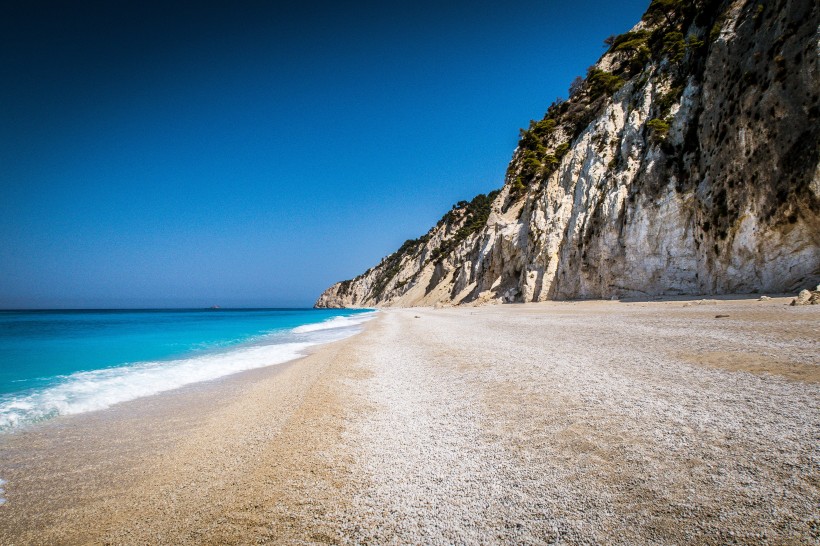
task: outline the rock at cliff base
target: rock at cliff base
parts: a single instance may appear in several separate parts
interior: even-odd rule
[[[793,299],[790,305],[792,306],[811,305],[820,304],[820,290],[811,291],[807,289],[804,289],[798,294],[797,298]]]

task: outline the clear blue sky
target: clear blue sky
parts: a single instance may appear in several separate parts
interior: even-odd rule
[[[274,2],[40,1],[5,2],[0,10],[0,263],[0,308],[104,307],[309,306],[326,286],[364,271],[407,240],[423,234],[453,203],[500,187],[521,126],[542,117],[549,104],[604,51],[602,39],[627,30],[638,20],[649,0],[520,1],[310,2],[279,4]]]

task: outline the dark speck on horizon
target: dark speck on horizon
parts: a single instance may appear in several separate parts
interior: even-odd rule
[[[357,274],[408,239],[421,235],[451,204],[500,187],[520,128],[543,116],[545,108],[600,56],[606,36],[627,30],[640,16],[648,1],[396,2],[56,2],[34,0],[5,3],[0,12],[0,287],[0,308],[104,308],[199,307],[262,307],[309,306],[327,285]]]

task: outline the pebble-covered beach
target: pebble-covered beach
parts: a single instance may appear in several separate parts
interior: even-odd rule
[[[813,544],[820,540],[820,306],[790,307],[787,298],[648,302],[575,302],[435,309],[387,309],[358,336],[320,348],[305,359],[118,405],[106,411],[66,418],[0,439],[0,469],[7,501],[0,509],[0,543],[125,543],[612,544]]]

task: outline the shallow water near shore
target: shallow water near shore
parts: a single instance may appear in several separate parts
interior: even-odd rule
[[[69,415],[107,408],[114,404],[247,370],[298,359],[308,347],[344,338],[357,332],[361,324],[375,315],[363,310],[264,309],[203,310],[0,311],[0,431],[7,432],[60,415]]]

